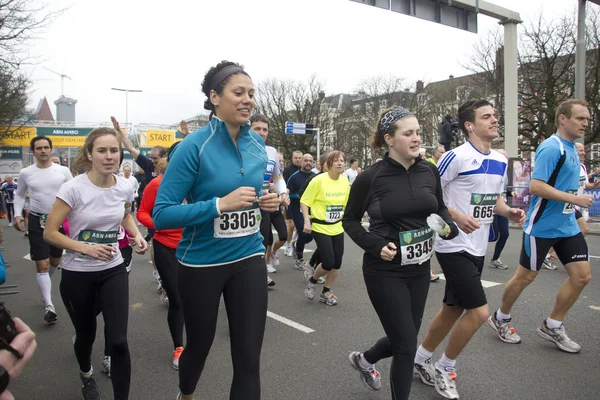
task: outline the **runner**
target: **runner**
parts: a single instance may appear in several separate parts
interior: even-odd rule
[[[297,241],[297,236],[300,232],[295,231],[295,224],[292,216],[288,208],[284,210],[284,214],[287,226],[287,239],[286,244],[285,255],[289,257],[295,256],[295,252],[293,242]],[[293,152],[292,163],[284,169],[283,173],[283,177],[286,184],[287,185],[289,178],[301,168],[303,153],[297,150]]]
[[[5,179],[7,180],[2,184],[1,189],[5,195],[5,199],[7,212],[8,226],[11,226],[13,223],[15,213],[14,212],[14,194],[17,188],[17,184],[13,182],[13,178],[11,175],[7,175]]]
[[[36,162],[32,165],[21,170],[19,174],[19,180],[15,194],[14,206],[15,210],[14,226],[18,231],[28,233],[31,260],[35,262],[37,271],[36,279],[45,307],[44,320],[49,324],[57,322],[57,315],[51,297],[51,278],[56,271],[61,261],[62,249],[51,245],[44,241],[43,236],[47,218],[57,194],[63,183],[72,180],[72,175],[67,168],[50,162],[52,151],[52,144],[51,139],[44,136],[35,136],[29,144]],[[23,220],[22,215],[25,205],[26,191],[30,198],[30,214],[27,227],[21,227]]]
[[[305,294],[310,300],[314,299],[316,287],[319,278],[326,276],[325,284],[318,300],[330,306],[338,305],[337,297],[330,291],[339,274],[344,250],[344,233],[341,221],[343,217],[350,189],[350,185],[347,178],[343,176],[344,166],[344,154],[339,151],[332,151],[328,156],[326,164],[328,172],[315,177],[308,185],[300,200],[303,219],[303,232],[312,235],[317,245],[322,262],[316,268],[313,275],[308,277]]]
[[[578,195],[584,194],[584,190],[593,190],[600,187],[600,180],[593,182],[594,183],[589,182],[587,170],[584,163],[586,154],[584,145],[579,142],[575,142],[575,148],[578,154],[580,165],[580,171],[579,182]],[[586,236],[589,232],[589,227],[587,222],[589,218],[589,213],[588,209],[577,206],[575,206],[575,216],[580,229],[583,235]]]
[[[574,206],[586,208],[593,204],[593,196],[586,194],[578,194],[580,166],[573,141],[584,135],[590,121],[590,116],[587,101],[572,99],[562,103],[557,107],[555,120],[557,132],[541,144],[536,151],[536,163],[530,184],[530,191],[532,195],[531,208],[524,227],[523,241],[519,266],[513,277],[505,287],[500,308],[489,317],[488,321],[501,340],[508,343],[521,343],[521,338],[515,332],[511,324],[511,309],[522,292],[536,277],[546,254],[552,246],[568,273],[568,278],[558,291],[554,307],[549,317],[543,321],[537,331],[538,335],[544,339],[552,342],[561,350],[571,353],[578,353],[582,347],[567,336],[563,322],[567,313],[576,301],[584,288],[591,279],[590,265],[587,244],[574,216]]]
[[[393,357],[390,378],[392,399],[408,399],[411,387],[417,339],[429,288],[428,272],[433,251],[433,224],[437,231],[442,231],[442,239],[447,240],[456,237],[458,230],[445,205],[438,171],[435,166],[420,159],[421,130],[418,121],[412,113],[402,107],[397,107],[383,113],[371,140],[372,148],[377,151],[384,147],[388,150],[383,161],[377,164],[358,177],[352,187],[343,220],[344,231],[365,251],[363,259],[363,274],[370,300],[378,315],[386,335],[366,352],[351,352],[349,358],[352,367],[360,372],[360,378],[370,389],[377,390],[381,388],[380,376],[375,366],[380,359]],[[368,232],[362,225],[362,219],[365,212],[369,213],[370,223]]]
[[[115,400],[129,399],[131,364],[127,340],[127,329],[129,304],[127,272],[121,254],[117,249],[120,225],[133,234],[140,251],[145,251],[147,246],[130,213],[125,210],[128,201],[133,199],[133,189],[123,178],[115,176],[122,154],[118,133],[112,128],[97,128],[88,134],[83,148],[79,150],[73,168],[80,168],[88,172],[78,176],[61,187],[48,218],[44,238],[54,246],[66,249],[60,288],[63,302],[71,318],[76,334],[74,349],[79,364],[83,400],[101,399],[91,360],[92,349],[96,334],[96,308],[100,305],[104,320],[107,343],[107,353],[111,358],[111,377]],[[70,238],[58,232],[60,225],[68,215],[70,224]]]
[[[267,273],[275,273],[280,264],[277,254],[277,250],[282,247],[287,240],[287,233],[284,219],[279,210],[275,212],[271,213],[261,210],[261,233],[263,236],[263,245],[266,249],[265,258]],[[269,160],[267,166],[264,178],[263,190],[270,190],[270,182],[273,182],[275,192],[280,196],[280,201],[284,206],[288,206],[290,202],[288,196],[287,189],[280,170],[280,163],[279,156],[275,148],[270,146],[266,146],[267,155]],[[269,132],[269,126],[266,117],[260,114],[255,114],[250,118],[251,130],[259,134],[266,143]],[[274,239],[271,227],[272,224],[276,229],[278,234],[278,241],[274,243]],[[269,277],[267,277],[269,286],[274,286],[275,282]]]
[[[139,182],[138,181],[132,174],[131,166],[127,165],[123,167],[123,177],[132,185],[134,192],[134,201],[132,202],[131,209],[131,213],[135,212],[135,201],[138,197]]]
[[[489,237],[489,228],[495,212],[517,222],[523,223],[526,214],[521,210],[509,208],[500,195],[504,187],[504,177],[507,165],[506,157],[491,149],[492,142],[498,135],[498,124],[493,107],[485,99],[464,103],[458,110],[459,125],[467,138],[465,143],[451,151],[446,152],[438,164],[444,196],[450,214],[460,229],[457,237],[451,240],[435,240],[436,255],[446,278],[445,294],[442,307],[432,322],[426,336],[415,357],[415,368],[425,384],[432,385],[441,396],[451,399],[459,398],[456,386],[455,360],[489,315],[487,301],[480,279]],[[434,351],[451,331],[444,355],[435,363],[430,362]]]
[[[172,364],[173,368],[179,369],[179,359],[184,348],[183,338],[184,322],[180,299],[177,287],[177,272],[179,265],[175,253],[182,236],[182,228],[174,229],[156,230],[153,240],[156,267],[160,275],[163,289],[163,296],[168,296],[163,302],[167,304],[168,308],[167,322],[174,346]],[[148,184],[137,215],[140,222],[149,229],[155,229],[151,215],[154,207],[158,190],[162,180],[164,172],[167,167],[167,160],[162,160],[156,165],[155,172],[159,176]]]
[[[508,218],[495,213],[494,220],[490,229],[490,236],[493,235],[496,242],[493,255],[489,265],[490,267],[505,270],[509,267],[503,263],[500,259],[501,254],[509,237],[509,222]],[[507,202],[508,190],[508,178],[506,174],[504,180],[504,189],[501,195],[506,203]],[[508,153],[503,150],[496,150],[508,160]]]
[[[181,265],[178,271],[178,287],[183,309],[187,343],[180,359],[178,399],[192,400],[215,334],[220,299],[223,294],[228,315],[234,375],[229,400],[260,400],[260,356],[265,327],[268,298],[266,280],[267,274],[263,258],[265,250],[260,233],[259,208],[271,212],[277,210],[280,202],[276,193],[262,194],[262,186],[268,159],[264,143],[259,135],[251,131],[248,121],[254,105],[254,88],[251,79],[241,66],[235,63],[224,61],[210,69],[204,78],[202,89],[207,98],[204,107],[211,111],[208,125],[190,134],[174,153],[158,192],[152,219],[157,229],[177,228],[184,227],[183,236],[175,254]]]
[[[355,159],[351,159],[350,162],[350,168],[347,169],[344,173],[344,175],[348,180],[351,186],[353,184],[358,175],[358,170],[357,172],[358,166],[358,161]]]
[[[436,149],[433,153],[433,157],[428,158],[425,160],[431,163],[437,167],[437,164],[442,155],[445,153],[445,149],[443,145],[438,145]],[[431,282],[435,282],[440,280],[439,276],[435,274],[434,268],[430,268],[430,280]]]
[[[304,225],[304,220],[301,208],[301,200],[299,196],[299,191],[310,177],[314,175],[312,171],[314,161],[312,155],[308,154],[304,154],[302,160],[301,169],[292,175],[288,180],[287,186],[291,202],[287,210],[293,220],[296,230],[298,233],[298,237],[295,243],[296,260],[295,264],[295,268],[302,271],[306,270],[306,263],[304,259],[304,251],[305,245],[309,243],[313,240],[313,236],[303,231]]]

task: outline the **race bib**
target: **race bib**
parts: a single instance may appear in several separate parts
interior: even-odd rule
[[[477,194],[475,193],[471,195],[470,210],[470,215],[474,217],[481,224],[491,224],[493,221],[496,202],[498,198],[498,194]]]
[[[39,217],[39,221],[40,227],[41,229],[45,229],[45,225],[47,220],[48,215],[46,214],[41,214]]]
[[[562,214],[570,214],[574,213],[575,209],[575,206],[571,203],[565,203]],[[567,193],[571,194],[575,194],[578,192],[575,190],[567,190]]]
[[[77,240],[84,243],[89,245],[96,244],[102,244],[112,246],[114,250],[113,252],[113,256],[118,253],[118,237],[119,231],[109,231],[87,230],[82,230],[79,234]],[[91,260],[98,261],[93,258],[82,254],[77,253],[74,260],[81,261],[89,261]]]
[[[265,195],[269,193],[270,185],[270,181],[272,177],[275,165],[275,161],[269,160],[266,165],[263,182],[261,189],[261,194]]]
[[[335,223],[339,221],[343,218],[344,211],[343,210],[343,206],[326,206],[326,217],[325,221],[328,223]]]
[[[400,232],[399,236],[400,240],[400,246],[402,261],[402,265],[422,264],[424,262],[430,259],[433,253],[433,230],[429,227],[425,227],[409,231]]]
[[[214,219],[214,237],[223,238],[235,238],[247,236],[257,233],[260,228],[260,223],[261,217],[260,210],[256,202],[252,207],[240,210],[225,212],[219,217]]]
[[[579,177],[579,188],[581,189],[585,189],[586,183],[587,185],[586,176],[579,175]]]

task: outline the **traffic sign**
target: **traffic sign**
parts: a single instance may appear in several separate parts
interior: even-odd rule
[[[318,130],[314,126],[314,124],[306,123],[293,122],[287,121],[285,124],[285,133],[288,134],[307,134],[307,133],[311,134],[316,132]]]

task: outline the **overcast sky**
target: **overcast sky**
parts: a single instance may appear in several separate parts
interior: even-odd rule
[[[203,112],[202,78],[209,68],[224,59],[242,63],[256,83],[268,78],[306,80],[313,72],[326,83],[327,94],[351,93],[363,79],[373,75],[392,74],[412,82],[420,79],[429,82],[469,73],[461,65],[467,58],[475,41],[497,26],[498,21],[479,15],[479,34],[474,34],[346,0],[172,0],[168,1],[136,0],[51,0],[50,9],[69,8],[33,45],[31,52],[41,57],[43,62],[28,70],[32,81],[31,106],[35,107],[40,99],[46,96],[56,117],[53,101],[59,97],[61,79],[44,68],[67,74],[72,80],[64,79],[65,95],[77,99],[77,122],[107,122],[111,114],[125,122],[125,93],[112,91],[112,87],[144,90],[129,95],[129,122],[170,124]],[[576,13],[577,0],[491,0],[491,2],[520,13],[522,20],[530,21],[543,12],[545,17]]]

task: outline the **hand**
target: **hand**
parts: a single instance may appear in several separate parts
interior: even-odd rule
[[[389,242],[387,245],[382,248],[381,252],[381,256],[382,260],[387,261],[392,261],[394,257],[395,257],[397,253],[397,249],[396,245],[392,242]]]
[[[232,211],[251,206],[256,199],[256,190],[252,187],[240,187],[219,200],[219,207],[222,212]]]
[[[147,251],[148,247],[148,244],[141,234],[142,233],[138,233],[133,239],[133,247],[137,246],[139,248],[134,251],[138,254],[143,254]]]
[[[258,201],[260,208],[264,210],[270,212],[276,212],[279,206],[279,198],[277,194],[275,193],[269,193],[267,194],[259,197]]]
[[[111,121],[113,125],[113,128],[118,132],[119,132],[122,137],[126,135],[124,133],[121,129],[119,123],[114,116],[111,116]]]
[[[275,193],[275,187],[274,183],[270,183],[269,186],[269,193]]]
[[[97,244],[87,244],[83,243],[79,252],[84,255],[88,256],[94,259],[102,261],[107,261],[113,258],[115,253],[115,248],[109,245]]]
[[[5,350],[0,351],[0,365],[2,365],[8,373],[10,381],[12,381],[18,377],[27,363],[32,357],[37,347],[37,343],[35,339],[35,334],[20,318],[13,318],[15,325],[17,335],[10,344],[15,349],[23,356],[21,359],[17,359],[13,354]],[[14,400],[14,398],[8,391],[4,391],[0,396],[0,400]]]
[[[312,232],[312,228],[311,223],[309,219],[305,219],[304,222],[303,232],[309,234]]]
[[[592,195],[584,194],[580,194],[582,195],[578,195],[574,196],[574,200],[571,203],[580,207],[587,208],[591,207],[593,203],[593,197]]]
[[[19,216],[15,216],[14,219],[13,224],[15,228],[16,229],[21,232],[25,232],[25,229],[20,226],[22,225],[24,220],[23,217]]]
[[[189,130],[187,122],[184,120],[183,119],[180,123],[180,132],[184,138],[189,134]]]
[[[509,208],[507,216],[511,221],[519,223],[519,227],[522,227],[526,219],[526,214],[524,210],[516,208]]]
[[[279,198],[280,198],[280,203],[284,206],[288,206],[290,203],[290,199],[288,194],[286,193],[282,193],[284,194],[281,194]]]
[[[469,234],[480,228],[478,221],[473,217],[469,215],[464,214],[457,212],[453,218],[456,223],[461,230],[466,233]]]

